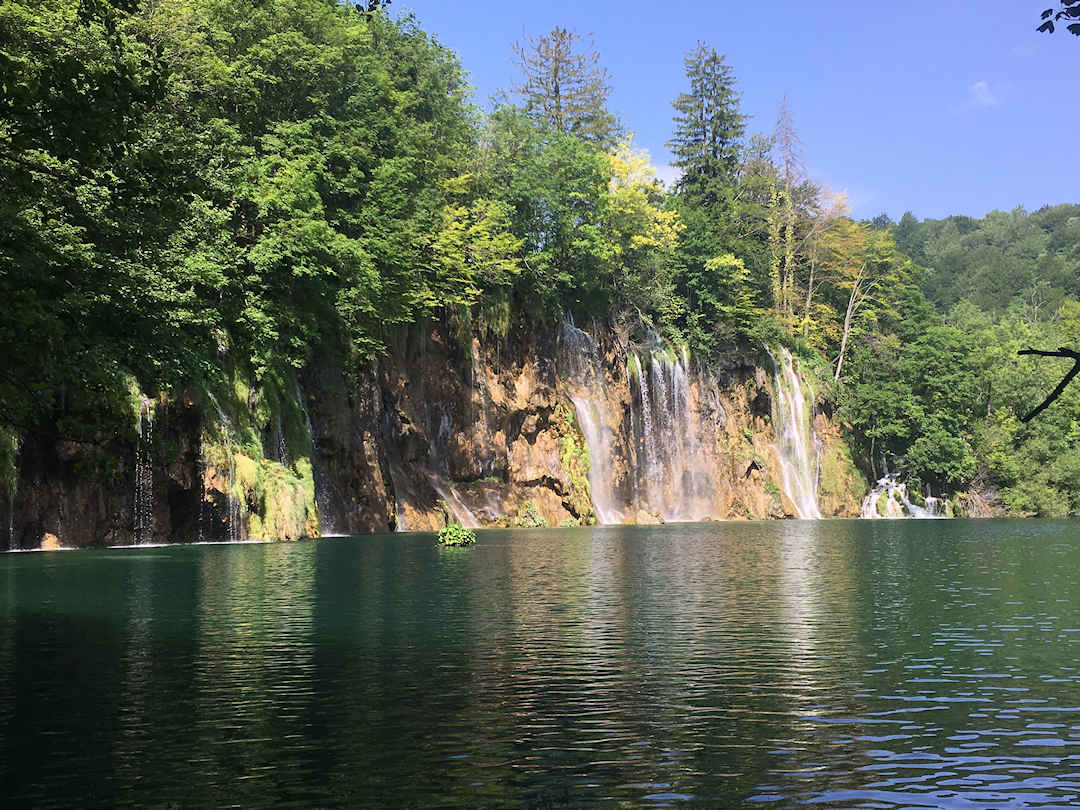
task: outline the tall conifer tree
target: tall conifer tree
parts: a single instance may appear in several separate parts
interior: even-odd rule
[[[716,50],[701,42],[684,59],[685,71],[690,83],[689,92],[680,94],[672,104],[675,110],[673,138],[667,144],[675,156],[674,165],[682,169],[683,175],[678,184],[680,191],[693,197],[708,205],[717,203],[723,197],[722,188],[734,185],[739,162],[741,144],[745,132],[746,116],[739,111],[740,94],[737,90],[733,70]]]

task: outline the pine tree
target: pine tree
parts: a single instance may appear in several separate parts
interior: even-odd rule
[[[734,185],[739,162],[741,144],[745,131],[746,116],[739,111],[740,94],[737,90],[733,70],[715,50],[700,42],[684,59],[686,75],[690,82],[690,92],[680,94],[674,102],[674,134],[668,145],[675,156],[674,165],[684,171],[678,185],[679,190],[712,205],[722,197],[722,188]]]
[[[783,181],[788,191],[801,184],[807,178],[803,154],[804,146],[796,131],[786,95],[781,103],[775,127],[773,138],[778,155],[778,163]]]
[[[606,107],[612,88],[607,70],[599,65],[599,55],[591,41],[585,50],[585,42],[578,33],[556,26],[549,34],[534,39],[528,38],[514,45],[513,50],[524,80],[514,85],[514,90],[522,96],[525,109],[531,117],[561,132],[572,134],[606,150],[614,146],[619,134],[615,117]]]

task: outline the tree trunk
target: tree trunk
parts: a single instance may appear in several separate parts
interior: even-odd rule
[[[853,316],[861,300],[860,295],[861,271],[859,275],[854,281],[845,316],[841,347],[834,379],[837,382],[840,378]]]
[[[809,277],[806,296],[803,324],[803,333],[804,339],[808,339],[811,306],[816,260],[816,249],[811,252],[809,267]]]

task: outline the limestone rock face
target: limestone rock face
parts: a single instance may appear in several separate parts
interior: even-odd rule
[[[399,332],[385,355],[349,370],[320,359],[270,397],[247,381],[230,409],[217,397],[186,392],[155,404],[153,433],[103,434],[97,442],[75,444],[51,438],[48,429],[25,438],[20,455],[17,494],[9,504],[10,544],[17,548],[39,547],[45,538],[64,547],[238,539],[293,539],[320,534],[436,530],[453,521],[473,527],[781,518],[798,516],[797,507],[783,490],[776,424],[774,378],[751,357],[733,354],[722,367],[705,368],[684,352],[656,343],[638,344],[612,331],[518,327],[503,338],[464,337],[447,323],[427,322]],[[857,517],[866,486],[833,419],[811,407],[822,515]]]

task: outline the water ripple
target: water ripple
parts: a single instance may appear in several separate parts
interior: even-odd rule
[[[556,531],[483,532],[477,548],[463,553],[439,551],[428,536],[351,538],[287,545],[211,546],[3,557],[0,568],[0,764],[7,805],[31,807],[89,806],[486,807],[814,805],[834,807],[1048,808],[1080,805],[1080,675],[1072,645],[1080,641],[1080,533],[1073,523],[999,521],[877,524],[801,522],[786,524],[722,524]]]

